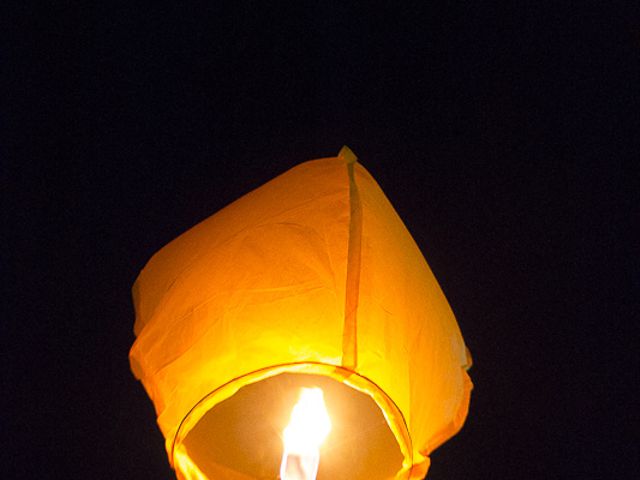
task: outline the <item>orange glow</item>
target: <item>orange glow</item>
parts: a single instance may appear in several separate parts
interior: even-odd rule
[[[186,452],[183,446],[179,446],[175,452],[175,462],[177,471],[182,475],[184,479],[193,480],[208,480],[207,478],[194,463]]]
[[[321,388],[303,388],[298,401],[292,410],[290,422],[284,430],[283,435],[284,450],[280,473],[282,480],[315,480],[319,464],[320,453],[319,448],[331,430],[331,422],[324,403],[323,394]]]

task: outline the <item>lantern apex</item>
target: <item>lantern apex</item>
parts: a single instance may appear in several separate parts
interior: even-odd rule
[[[357,157],[354,153],[348,146],[344,145],[341,149],[338,154],[338,157],[344,159],[347,164],[357,163]]]

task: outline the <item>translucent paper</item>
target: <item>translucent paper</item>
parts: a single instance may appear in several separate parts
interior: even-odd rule
[[[333,449],[334,462],[321,460],[318,479],[376,478],[374,473],[386,468],[383,478],[419,479],[427,473],[430,452],[457,432],[466,418],[471,384],[465,370],[471,363],[453,313],[418,247],[374,179],[345,147],[337,157],[304,162],[241,198],[180,236],[154,255],[138,277],[133,289],[136,312],[136,340],[130,353],[131,369],[144,385],[155,406],[171,464],[180,479],[221,479],[276,478],[282,452],[280,430],[293,405],[282,399],[295,398],[300,386],[313,387],[315,378],[336,385],[334,401],[325,388],[326,403],[338,413],[356,412],[334,428],[342,433],[344,447],[338,447],[339,437],[323,448]],[[382,419],[372,427],[371,442],[355,428],[361,396]],[[228,452],[235,445],[242,445],[262,431],[263,453]],[[378,458],[381,464],[343,472],[339,458],[350,455],[367,464]],[[254,419],[241,438],[239,423],[250,417]],[[234,424],[220,425],[229,418],[240,419]],[[362,415],[377,415],[363,406]],[[354,451],[370,448],[374,453]]]

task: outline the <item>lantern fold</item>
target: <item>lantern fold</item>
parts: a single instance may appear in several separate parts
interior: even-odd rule
[[[454,316],[422,254],[377,183],[346,147],[335,157],[302,163],[236,201],[181,235],[154,255],[137,278],[133,288],[136,339],[130,353],[131,368],[153,401],[171,464],[180,479],[249,478],[274,478],[274,445],[261,452],[230,452],[229,445],[247,423],[245,435],[236,442],[251,450],[251,436],[277,445],[282,420],[291,407],[285,402],[300,385],[322,384],[329,404],[334,397],[336,415],[342,419],[336,430],[349,449],[327,446],[328,452],[321,460],[318,478],[423,478],[428,468],[430,452],[457,432],[465,421],[472,385],[466,371],[471,361]],[[372,426],[373,454],[357,450],[362,440],[351,426],[364,419]],[[340,473],[338,455],[375,463],[362,469],[359,477]]]

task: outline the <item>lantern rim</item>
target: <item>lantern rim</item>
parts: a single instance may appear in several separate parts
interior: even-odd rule
[[[175,454],[177,448],[207,412],[220,403],[232,397],[242,388],[283,373],[313,374],[328,377],[369,396],[380,410],[397,443],[403,458],[402,469],[399,473],[410,474],[399,478],[410,478],[414,459],[412,442],[407,423],[403,414],[397,405],[380,386],[362,374],[339,365],[317,362],[293,362],[291,363],[279,364],[252,371],[232,379],[211,391],[200,399],[187,413],[178,426],[171,445],[170,463],[174,469],[176,464]]]

